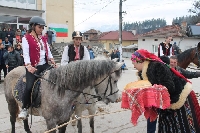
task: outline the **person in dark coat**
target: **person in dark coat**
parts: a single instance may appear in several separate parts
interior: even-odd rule
[[[116,59],[114,58],[118,58],[117,62],[119,62],[120,57],[119,54],[118,54],[116,49],[112,52],[111,56],[111,60]]]
[[[1,33],[1,38],[4,43],[6,36],[7,38],[7,32],[5,28],[4,28],[2,32]]]
[[[13,46],[9,46],[8,49],[8,50],[5,54],[4,52],[4,56],[3,56],[5,60],[5,64],[8,70],[8,72],[9,72],[15,68],[18,67],[21,60],[20,58],[20,54],[16,51],[15,51]]]
[[[7,37],[5,37],[5,41],[3,41],[3,44],[6,50],[8,50],[8,46],[12,46],[13,45],[9,42]]]
[[[4,79],[6,77],[7,73],[7,69],[5,63],[5,61],[3,57],[4,53],[8,52],[4,49],[4,46],[1,42],[0,45],[0,75],[3,68],[4,75]],[[0,78],[0,83],[2,80],[1,79],[1,75]]]
[[[11,44],[13,47],[13,39],[15,35],[14,31],[9,28],[7,34],[8,40]]]
[[[23,52],[21,45],[22,44],[17,44],[15,49],[20,55],[21,60],[19,64],[19,66],[23,66],[24,65]]]
[[[138,76],[140,80],[147,80],[153,85],[158,84],[156,85],[161,85],[166,87],[168,91],[170,100],[170,107],[166,109],[159,109],[158,108],[157,113],[159,113],[159,118],[158,133],[165,132],[174,132],[178,131],[182,133],[184,133],[191,132],[191,128],[193,132],[200,132],[200,128],[199,125],[200,121],[200,117],[196,114],[200,112],[200,108],[194,91],[192,91],[192,87],[191,82],[184,77],[181,73],[177,72],[174,68],[170,67],[164,63],[161,59],[146,50],[142,49],[140,49],[133,53],[132,57],[131,59],[134,66],[138,71]],[[152,133],[156,131],[154,127],[154,131],[151,131]],[[148,129],[148,124],[151,122],[148,122],[147,127]],[[177,124],[172,124],[172,123],[176,123]],[[153,114],[150,115],[153,116]],[[152,120],[153,121],[156,119]]]

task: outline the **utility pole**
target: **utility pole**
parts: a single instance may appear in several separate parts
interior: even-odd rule
[[[120,0],[119,5],[119,43],[120,47],[119,45],[120,59],[120,63],[122,60],[122,14],[127,12],[122,11],[122,2],[127,1],[125,0]]]
[[[119,45],[120,59],[120,63],[122,60],[122,12],[123,14],[122,9],[122,0],[120,0],[119,7],[119,43],[120,47]]]

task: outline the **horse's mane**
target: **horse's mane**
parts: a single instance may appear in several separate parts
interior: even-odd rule
[[[114,71],[116,64],[114,61],[108,60],[92,60],[88,61],[84,60],[82,60],[78,61],[72,62],[68,64],[55,69],[50,70],[49,76],[49,80],[55,82],[56,84],[56,88],[58,89],[59,93],[65,93],[63,92],[67,89],[77,89],[81,87],[83,89],[88,86],[93,85],[95,84],[95,80],[96,80],[110,74]],[[55,85],[54,87],[51,88],[55,88]]]
[[[189,55],[190,57],[191,52],[196,48],[191,48],[187,50],[186,50],[180,54],[177,55],[178,62],[182,62],[186,60],[188,57]]]

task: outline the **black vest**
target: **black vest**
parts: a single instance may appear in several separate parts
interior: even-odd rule
[[[70,44],[69,46],[68,44],[68,50],[69,62],[68,63],[72,61],[75,61],[75,58],[76,54],[74,44]],[[80,57],[80,60],[82,60],[84,55],[84,46],[80,45],[79,53]]]
[[[161,42],[158,48],[158,57],[160,57],[160,46],[162,46],[162,50],[164,55],[167,56],[171,55],[170,54],[170,50],[172,46],[172,44],[169,44],[169,48],[168,49],[165,47],[165,43],[162,42],[162,44]]]

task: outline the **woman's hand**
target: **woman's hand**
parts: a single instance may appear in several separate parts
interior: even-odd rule
[[[27,67],[26,65],[27,70],[31,73],[34,73],[37,69],[36,68],[31,66],[32,65],[28,65]]]
[[[55,64],[55,62],[53,58],[50,59],[50,60],[52,64]]]

